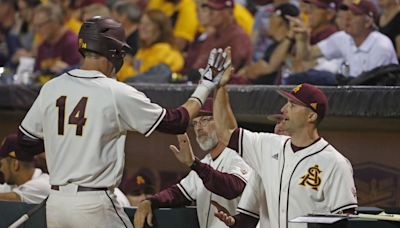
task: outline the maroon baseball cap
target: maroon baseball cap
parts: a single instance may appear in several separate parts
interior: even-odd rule
[[[304,106],[309,108],[319,115],[317,116],[321,121],[325,117],[328,107],[328,100],[325,94],[318,88],[310,84],[304,83],[298,85],[289,92],[282,90],[278,90],[278,93],[290,100],[296,103]]]
[[[304,0],[302,1],[314,5],[320,8],[328,9],[332,9],[335,10],[339,9],[339,8],[341,4],[341,0]]]
[[[10,157],[21,161],[33,161],[34,156],[39,153],[44,152],[44,148],[43,144],[41,144],[37,146],[26,146],[26,147],[19,144],[17,138],[18,138],[17,134],[12,134],[8,136],[7,136],[3,142],[0,149],[0,158]]]
[[[378,14],[378,10],[375,5],[371,1],[367,0],[353,0],[351,4],[342,4],[340,7],[340,9],[345,10],[349,10],[354,13],[358,15],[365,15],[369,16],[373,18],[376,23],[379,16]]]
[[[212,97],[208,97],[205,102],[201,109],[200,110],[198,116],[212,116],[213,114],[213,99]]]
[[[156,178],[154,173],[149,169],[145,168],[141,168],[131,177],[130,177],[128,185],[128,193],[134,195],[139,195],[143,193],[146,194],[155,194],[156,182]]]
[[[226,8],[233,8],[234,4],[234,1],[232,0],[207,0],[206,2],[202,4],[203,7],[206,6],[213,9],[220,10]]]

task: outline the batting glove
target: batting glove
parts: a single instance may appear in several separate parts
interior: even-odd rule
[[[202,106],[203,105],[210,92],[218,85],[225,71],[231,64],[231,60],[228,56],[226,52],[224,52],[221,48],[217,49],[214,48],[210,53],[207,65],[205,69],[199,69],[201,76],[200,82],[191,97],[199,100]]]

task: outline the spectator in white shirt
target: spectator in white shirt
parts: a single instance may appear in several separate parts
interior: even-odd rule
[[[48,174],[43,173],[40,169],[35,168],[33,155],[44,151],[43,144],[32,147],[23,147],[17,143],[17,134],[12,134],[7,136],[0,149],[0,170],[3,171],[5,183],[9,185],[13,185],[17,186],[8,192],[0,192],[0,200],[19,201],[29,203],[39,203],[46,198],[50,191],[49,178]]]
[[[354,1],[350,4],[343,4],[339,9],[347,11],[341,15],[344,22],[344,31],[337,32],[313,46],[309,45],[309,40],[310,36],[307,27],[301,21],[296,18],[289,18],[296,28],[296,48],[298,56],[302,59],[307,60],[311,60],[322,56],[328,59],[340,58],[344,58],[344,64],[342,68],[341,74],[347,77],[357,77],[362,73],[373,69],[380,66],[388,65],[393,63],[398,64],[395,50],[389,38],[381,33],[375,31],[378,12],[374,4],[368,0],[362,0],[358,1]]]

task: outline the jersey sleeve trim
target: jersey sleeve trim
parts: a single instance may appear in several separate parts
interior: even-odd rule
[[[239,152],[239,156],[242,157],[243,157],[243,130],[241,127],[239,130],[239,146],[238,144]]]
[[[237,177],[243,181],[243,182],[247,184],[248,182],[244,177],[236,173],[231,173],[231,175],[233,175]]]
[[[148,137],[157,127],[161,122],[163,119],[166,113],[166,111],[163,107],[162,111],[157,119],[154,123],[144,135],[146,136],[144,137]]]
[[[177,184],[178,187],[186,198],[190,201],[195,201],[189,194],[186,190],[181,184]]]
[[[261,218],[260,217],[259,214],[256,213],[245,209],[240,207],[237,207],[236,211],[240,212],[240,213],[248,215],[257,219]]]
[[[338,213],[338,212],[352,208],[354,208],[358,206],[356,203],[351,203],[346,205],[345,205],[335,209],[330,212],[333,213]]]
[[[19,129],[24,135],[25,135],[33,139],[43,139],[31,133],[27,130],[21,125],[20,124]]]

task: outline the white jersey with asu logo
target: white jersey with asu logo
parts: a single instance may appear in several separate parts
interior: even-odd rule
[[[271,227],[269,219],[268,212],[267,204],[265,196],[265,191],[260,176],[253,171],[245,188],[242,194],[241,199],[238,205],[237,210],[239,212],[253,217],[260,220],[257,227],[265,228],[269,228]]]
[[[239,153],[261,178],[265,190],[269,216],[272,227],[282,228],[307,227],[306,223],[289,223],[288,221],[294,218],[311,213],[335,213],[357,206],[356,192],[354,183],[352,166],[349,161],[327,142],[322,138],[311,145],[294,153],[291,147],[291,141],[289,137],[266,133],[254,133],[246,130],[240,129],[239,140]]]
[[[216,208],[211,204],[211,200],[215,201],[227,209],[233,215],[241,197],[230,200],[226,199],[207,190],[202,181],[195,171],[191,171],[185,178],[181,180],[179,184],[177,185],[186,198],[191,201],[196,201],[197,211],[199,223],[201,228],[226,228],[227,226],[217,218],[214,215]],[[235,175],[247,183],[249,177],[251,172],[251,169],[236,152],[226,147],[223,151],[214,161],[209,153],[200,162],[210,165],[214,169],[218,171]]]
[[[97,71],[91,71],[76,69],[62,75],[50,81],[43,86],[36,100],[20,126],[20,130],[27,135],[38,138],[44,138],[47,162],[51,185],[64,185],[71,183],[87,187],[103,187],[112,188],[118,185],[122,176],[124,161],[124,152],[125,140],[127,131],[137,131],[148,136],[158,126],[165,114],[165,110],[158,105],[153,103],[141,92],[130,86],[112,79]]]

